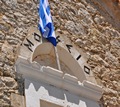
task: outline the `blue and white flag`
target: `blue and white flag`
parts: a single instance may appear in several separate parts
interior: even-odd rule
[[[40,17],[39,22],[39,29],[43,37],[47,39],[48,39],[55,47],[57,43],[56,42],[56,38],[54,28],[52,21],[52,19],[50,11],[50,7],[48,1],[49,0],[40,0],[39,7],[39,19]]]

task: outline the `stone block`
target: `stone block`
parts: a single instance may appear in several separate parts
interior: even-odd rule
[[[11,106],[14,107],[25,107],[25,101],[24,96],[19,95],[14,93],[12,93],[11,96]]]

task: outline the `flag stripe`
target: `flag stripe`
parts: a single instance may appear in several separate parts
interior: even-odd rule
[[[47,6],[46,11],[49,16],[50,14],[50,6]]]
[[[39,11],[39,19],[40,17],[39,22],[39,26],[38,26],[41,33],[43,37],[47,38],[55,47],[57,43],[56,44],[56,39],[54,30],[54,26],[53,25],[51,16],[50,11],[50,7],[48,1],[49,0],[40,0]]]

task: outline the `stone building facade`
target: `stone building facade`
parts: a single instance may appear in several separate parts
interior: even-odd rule
[[[120,21],[118,16],[119,12],[118,10],[116,14],[114,14],[114,9],[110,8],[113,5],[107,5],[106,0],[67,0],[51,0],[50,3],[51,11],[55,28],[56,34],[66,35],[71,41],[73,43],[85,53],[89,56],[87,62],[91,68],[92,71],[98,84],[103,87],[104,92],[102,96],[101,101],[104,107],[119,107],[120,103],[120,35],[119,31],[120,31],[119,23]],[[0,61],[0,107],[10,107],[15,106],[12,101],[16,95],[24,96],[24,80],[21,74],[17,73],[15,69],[15,64],[18,58],[20,48],[28,33],[28,28],[32,26],[37,27],[39,18],[38,17],[38,8],[39,0],[1,0],[0,3]],[[101,5],[102,3],[106,3],[106,5]],[[112,11],[112,14],[108,13]],[[118,8],[120,7],[116,7],[115,10]],[[17,102],[18,104],[21,102]]]

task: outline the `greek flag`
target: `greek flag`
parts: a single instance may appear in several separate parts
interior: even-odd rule
[[[55,47],[57,43],[56,42],[56,38],[54,28],[52,21],[52,19],[50,11],[50,7],[48,1],[49,0],[40,0],[39,7],[39,19],[40,17],[39,21],[39,25],[38,26],[41,33],[44,38],[48,39],[48,41],[50,41]]]

